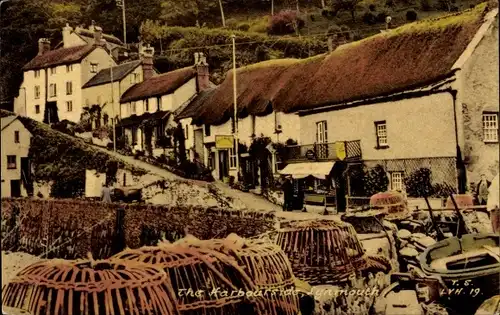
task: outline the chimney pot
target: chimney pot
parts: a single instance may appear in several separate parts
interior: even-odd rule
[[[50,51],[50,45],[51,43],[49,39],[45,38],[40,38],[38,42],[38,55],[42,55],[47,52]]]
[[[102,35],[103,31],[101,27],[92,25],[94,26],[91,27],[93,28],[94,40],[94,44],[100,46],[102,46],[106,43],[104,43]]]
[[[203,52],[198,52],[196,53],[195,54],[195,66],[197,74],[197,79],[198,91],[200,92],[209,88],[210,84],[209,79],[209,71],[208,64],[206,60],[206,58]]]

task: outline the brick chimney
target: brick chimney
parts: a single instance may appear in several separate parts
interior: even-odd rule
[[[63,46],[65,48],[71,47],[70,41],[70,37],[73,30],[73,28],[68,25],[70,24],[66,24],[66,26],[62,28]]]
[[[50,51],[50,45],[51,43],[49,39],[45,38],[40,38],[38,42],[38,55],[42,55],[47,52]]]
[[[154,52],[154,48],[149,45],[145,46],[147,47],[141,47],[141,54],[140,54],[142,62],[143,74],[143,80],[146,80],[154,76],[153,60]]]
[[[210,85],[209,78],[209,71],[208,64],[206,60],[206,58],[203,52],[197,52],[194,54],[195,60],[195,66],[197,74],[197,80],[198,92],[208,89]]]
[[[105,43],[102,36],[103,32],[102,28],[98,26],[94,26],[93,29],[94,41],[94,45],[100,46],[104,46]]]

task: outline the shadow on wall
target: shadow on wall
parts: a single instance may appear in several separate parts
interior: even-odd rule
[[[183,206],[143,205],[131,205],[74,200],[46,200],[2,198],[2,250],[22,251],[35,255],[44,255],[42,257],[72,259],[86,257],[90,251],[95,259],[106,258],[126,247],[134,248],[154,244],[163,238],[172,241],[184,237],[187,231],[200,239],[223,238],[234,232],[242,237],[251,237],[273,230],[277,221],[274,213],[269,212]]]

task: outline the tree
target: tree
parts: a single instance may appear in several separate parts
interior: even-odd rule
[[[164,21],[169,25],[180,26],[195,26],[202,19],[211,15],[218,5],[216,1],[200,0],[167,0],[162,3],[161,18]],[[221,2],[220,7],[222,13],[222,4]]]
[[[335,14],[335,15],[340,11],[346,11],[350,12],[352,17],[352,21],[355,22],[355,19],[356,7],[359,2],[359,0],[333,0],[332,4],[332,8]]]
[[[364,180],[364,190],[368,196],[370,196],[380,192],[383,192],[387,190],[389,182],[387,175],[384,169],[381,165],[377,165],[365,173]]]

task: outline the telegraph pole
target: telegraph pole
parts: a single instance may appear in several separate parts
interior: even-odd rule
[[[232,52],[233,64],[233,91],[234,113],[234,138],[235,146],[234,150],[236,157],[236,165],[237,171],[235,179],[237,183],[239,180],[239,154],[238,128],[237,105],[237,92],[236,69],[236,60],[235,37],[236,37],[234,34],[230,37],[232,38],[233,54]]]
[[[116,115],[115,112],[114,95],[113,68],[113,63],[111,62],[110,72],[111,90],[111,95],[112,117],[113,138],[113,151],[116,152],[116,132],[115,119]],[[111,53],[110,51],[110,56],[112,59]]]
[[[116,0],[116,2],[117,6],[122,8],[122,13],[123,31],[123,41],[126,46],[127,41],[126,36],[126,13],[125,4],[125,0]]]

